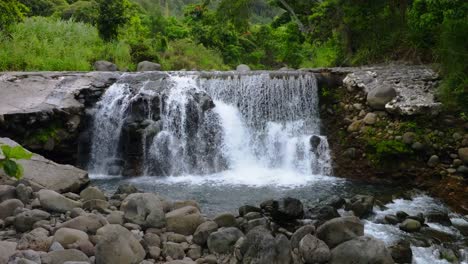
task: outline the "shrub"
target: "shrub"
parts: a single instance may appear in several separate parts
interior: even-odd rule
[[[367,146],[370,161],[379,166],[384,167],[398,162],[398,161],[403,159],[409,155],[412,154],[412,150],[406,145],[403,142],[395,140],[376,140],[370,139]]]

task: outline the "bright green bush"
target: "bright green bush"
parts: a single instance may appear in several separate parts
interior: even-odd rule
[[[104,59],[110,60],[116,63],[120,66],[127,67],[131,64],[130,53],[128,45],[119,42],[106,44],[99,37],[97,30],[91,25],[69,21],[61,21],[50,18],[34,17],[12,26],[9,35],[0,33],[0,71],[13,70],[19,70],[30,71],[39,70],[60,71],[64,70],[83,71],[87,71],[92,69],[92,63],[97,60]]]
[[[0,0],[0,31],[6,28],[11,24],[21,21],[25,12],[28,11],[27,7],[15,0]]]
[[[367,143],[367,151],[369,158],[373,163],[382,167],[397,163],[401,160],[412,154],[412,150],[406,145],[403,142],[395,140],[387,140],[369,139]]]
[[[190,70],[194,69],[203,70],[210,70],[214,69],[219,70],[224,70],[228,68],[223,63],[221,55],[215,51],[207,49],[203,45],[194,43],[195,42],[185,39],[181,40],[176,40],[169,43],[167,51],[162,54],[161,63],[164,70],[179,70],[183,69]]]

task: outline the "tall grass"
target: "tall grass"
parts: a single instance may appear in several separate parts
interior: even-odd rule
[[[37,17],[27,19],[23,22],[11,26],[8,33],[5,32],[0,35],[0,71],[14,70],[35,71],[63,71],[67,70],[80,71],[87,71],[92,69],[92,63],[97,60],[104,59],[111,60],[123,67],[129,67],[131,64],[130,49],[127,44],[119,43],[104,43],[99,37],[97,29],[90,25],[71,21],[64,21],[51,18]]]

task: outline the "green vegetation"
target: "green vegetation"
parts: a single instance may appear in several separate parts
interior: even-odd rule
[[[417,63],[434,63],[444,78],[439,97],[448,108],[468,112],[468,47],[467,42],[468,22],[468,2],[461,0],[383,0],[379,1],[333,0],[314,1],[306,0],[0,0],[0,70],[89,70],[94,60],[103,59],[115,62],[123,69],[133,70],[140,60],[149,60],[162,63],[164,70],[195,69],[231,69],[240,63],[248,64],[254,69],[275,69],[286,66],[292,68],[307,67],[348,66],[379,63],[396,60]]]
[[[412,150],[406,145],[403,142],[395,140],[369,140],[367,146],[368,150],[367,151],[370,161],[379,166],[383,167],[390,166],[403,160],[412,154]]]
[[[24,171],[22,165],[16,162],[17,160],[24,159],[29,159],[32,157],[32,153],[29,152],[20,146],[13,147],[6,145],[0,145],[0,154],[3,154],[3,157],[0,157],[0,168],[2,168],[6,174],[12,177],[19,179],[22,177]]]

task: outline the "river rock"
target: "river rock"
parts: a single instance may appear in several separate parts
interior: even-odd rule
[[[243,257],[242,263],[270,263],[275,264],[286,263],[290,263],[291,259],[290,250],[290,243],[284,235],[280,234],[276,238],[272,236],[271,232],[263,226],[259,226],[252,229],[243,240],[240,246],[240,252]]]
[[[40,228],[36,228],[30,232],[23,235],[20,240],[19,240],[17,249],[22,250],[29,249],[37,251],[48,251],[53,241],[52,237],[49,237],[49,231],[43,228],[39,227]]]
[[[233,251],[234,244],[236,243],[239,238],[243,236],[243,233],[238,229],[234,227],[229,227],[225,228],[222,228],[217,231],[210,234],[207,240],[207,244],[209,249],[212,253],[225,254],[229,253]]]
[[[114,224],[123,225],[124,223],[124,213],[121,211],[112,211],[106,218],[106,219],[109,223],[110,224]]]
[[[167,242],[165,243],[164,244],[163,250],[163,254],[165,257],[169,257],[172,259],[183,259],[185,256],[184,250],[181,244],[176,243],[172,242]]]
[[[373,208],[375,199],[373,196],[363,195],[356,195],[350,199],[349,203],[347,203],[345,209],[353,211],[354,214],[358,217],[364,217],[371,213],[372,213]]]
[[[16,251],[16,253],[11,256],[10,259],[9,264],[34,264],[41,263],[41,257],[39,252],[32,250],[23,250],[21,251]],[[2,263],[1,260],[0,263]]]
[[[107,200],[106,196],[104,194],[99,188],[95,187],[89,187],[81,191],[80,195],[81,199],[85,202],[87,201],[96,199],[101,200]]]
[[[156,234],[152,233],[146,233],[143,238],[144,241],[147,246],[152,247],[160,247],[161,245],[161,241],[160,237]]]
[[[120,184],[117,189],[115,193],[115,195],[127,194],[127,195],[135,193],[140,193],[140,190],[139,192],[138,188],[131,184],[126,184]]]
[[[98,60],[100,61],[96,61],[93,65],[94,70],[97,71],[107,71],[109,72],[114,71],[118,71],[118,66],[113,63],[108,61],[102,60]]]
[[[54,191],[50,190],[43,189],[38,192],[38,197],[42,207],[48,210],[52,211],[66,213],[64,212],[70,211],[74,208],[78,207],[82,207],[82,204],[79,202],[71,200],[60,194]]]
[[[292,249],[299,248],[299,244],[303,237],[309,234],[314,234],[315,232],[315,227],[312,225],[305,225],[296,230],[293,234],[291,238],[291,247]]]
[[[105,264],[109,263],[118,264],[138,264],[143,260],[146,254],[144,249],[139,242],[133,235],[132,233],[125,228],[119,225],[110,225],[110,224],[101,228],[97,231],[98,241],[96,248],[96,264]]]
[[[32,210],[28,210],[20,213],[16,215],[14,223],[14,225],[17,231],[21,232],[25,232],[31,230],[34,224],[35,223],[39,221],[49,219],[50,215],[49,213],[38,209],[34,209]]]
[[[57,229],[65,227],[80,230],[89,234],[95,234],[97,230],[104,226],[108,224],[107,220],[102,216],[101,215],[91,214],[85,214],[87,215],[82,215],[65,222],[61,224],[57,227]]]
[[[362,236],[363,237],[358,237],[340,244],[333,249],[332,248],[331,255],[330,264],[337,264],[350,263],[351,260],[353,264],[367,264],[371,263],[390,264],[394,263],[390,253],[383,242],[372,237]]]
[[[378,110],[384,110],[387,103],[397,96],[397,93],[395,89],[389,85],[381,85],[372,89],[367,95],[367,102],[371,108]]]
[[[160,71],[161,69],[161,65],[157,63],[155,63],[148,61],[141,61],[143,62],[139,62],[137,66],[137,70],[138,72],[149,71]]]
[[[363,118],[363,122],[367,125],[374,125],[377,121],[377,115],[374,113],[367,113],[365,117]]]
[[[420,230],[421,229],[421,225],[420,221],[413,219],[408,218],[402,222],[399,226],[400,229],[407,232],[416,232]]]
[[[272,215],[273,219],[279,222],[286,222],[302,218],[304,214],[303,205],[301,201],[297,199],[288,197],[275,201],[271,201],[270,205],[269,203],[264,203],[265,210],[269,212]]]
[[[427,164],[428,166],[434,168],[432,167],[436,167],[439,164],[440,160],[438,156],[436,155],[432,155],[427,162]]]
[[[193,242],[199,245],[205,245],[210,234],[214,232],[218,229],[218,225],[213,221],[206,221],[198,226],[193,236]]]
[[[73,261],[84,262],[89,263],[89,258],[82,252],[78,250],[74,249],[65,249],[67,250],[53,251],[46,254],[41,257],[42,261],[42,264],[62,264],[68,261]]]
[[[159,228],[164,227],[165,223],[165,218],[163,200],[162,198],[154,194],[148,193],[133,193],[128,196],[122,203],[120,210],[124,212],[124,218],[128,221],[142,226],[149,227]]]
[[[30,200],[33,193],[33,189],[29,186],[27,186],[21,183],[16,186],[16,194],[19,200],[26,204],[29,203]]]
[[[107,201],[98,199],[92,199],[94,200],[89,200],[83,203],[83,208],[90,211],[94,210],[98,210],[100,212],[107,212],[105,211],[109,208],[109,204]]]
[[[405,241],[399,241],[398,243],[389,247],[389,250],[391,254],[393,260],[397,263],[412,263],[412,251],[410,245],[410,243]]]
[[[364,235],[364,226],[360,219],[356,217],[352,216],[346,216],[332,219],[319,226],[317,230],[317,237],[322,240],[331,248],[333,248],[339,244],[357,237]]]
[[[241,64],[236,67],[236,71],[242,72],[246,72],[251,70],[249,66],[244,64]]]
[[[236,218],[230,213],[223,213],[218,215],[213,219],[219,227],[232,227],[237,226]]]
[[[13,242],[5,241],[0,241],[0,264],[7,264],[10,257],[11,256],[15,254],[16,246],[17,248],[17,243]]]
[[[466,164],[468,164],[468,148],[460,148],[458,151],[459,158]]]
[[[262,212],[261,208],[256,207],[254,206],[248,205],[244,205],[240,207],[239,208],[239,215],[242,217],[248,213],[252,212],[256,212],[260,213]]]
[[[84,232],[79,230],[67,228],[59,228],[55,233],[53,237],[54,241],[58,242],[63,246],[66,248],[71,244],[78,243],[76,242],[83,241],[88,241],[89,239],[88,235]]]
[[[16,190],[14,186],[6,185],[0,185],[0,203],[10,199],[14,199],[17,198],[16,195]]]
[[[195,207],[191,206],[187,206],[172,211],[166,214],[166,218],[167,230],[173,232],[185,235],[193,235],[199,225],[205,221],[199,210]]]
[[[450,218],[447,213],[439,211],[431,211],[426,214],[427,220],[429,222],[433,222],[441,224],[447,226],[451,226],[452,224]]]
[[[325,243],[314,236],[310,234],[306,234],[301,240],[299,244],[299,250],[300,254],[305,261],[306,264],[325,263],[329,262],[330,256],[330,249]]]
[[[19,208],[19,209],[24,208],[24,203],[17,199],[10,199],[0,203],[0,219],[5,219],[6,217],[13,216],[16,209]]]

